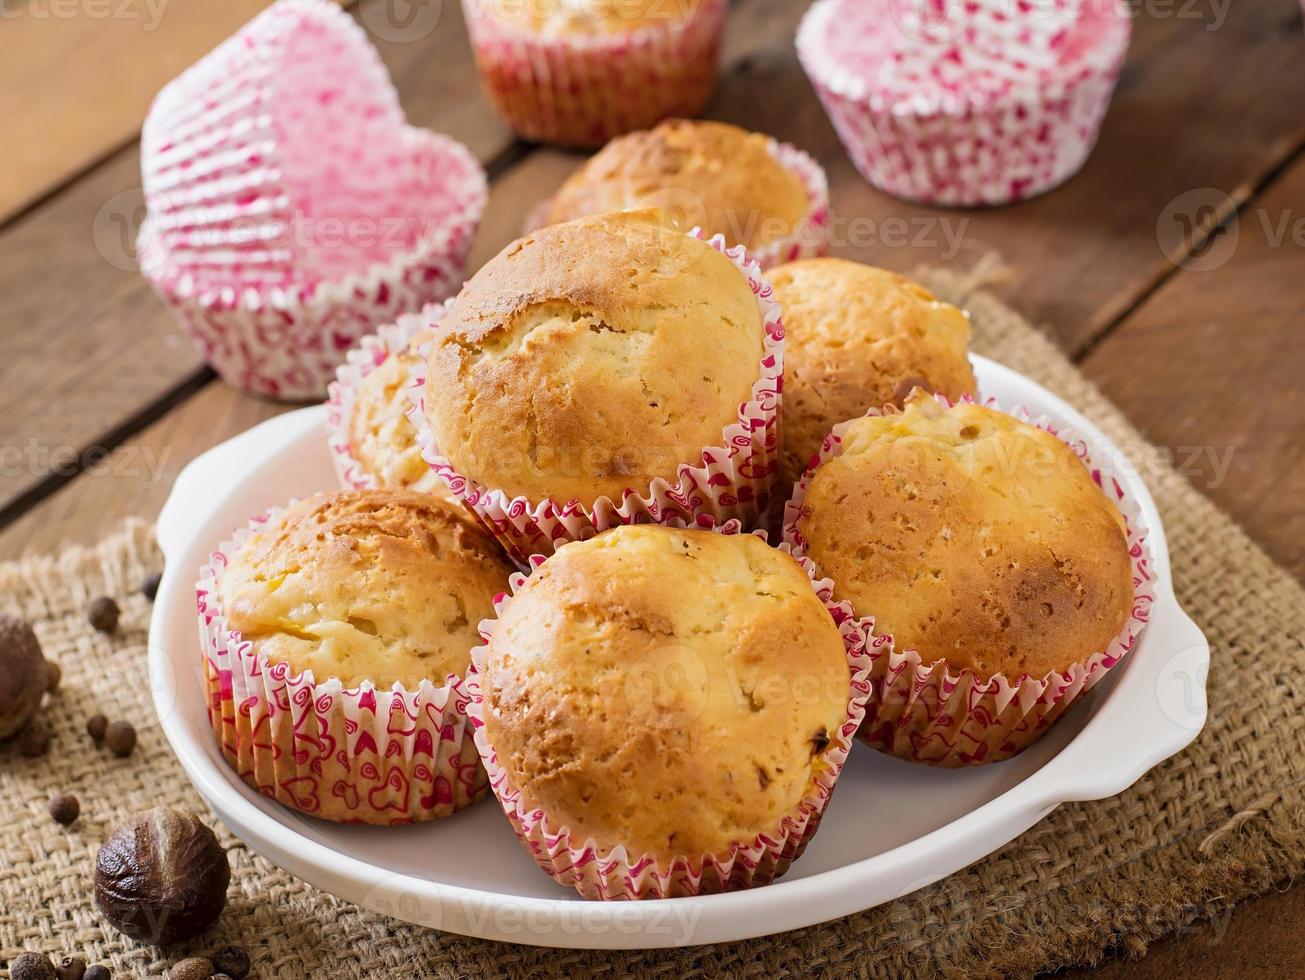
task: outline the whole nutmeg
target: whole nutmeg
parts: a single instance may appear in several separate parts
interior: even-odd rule
[[[251,959],[247,952],[242,948],[234,946],[226,946],[216,952],[212,957],[215,975],[222,974],[227,976],[233,980],[245,980],[251,969]]]
[[[57,980],[54,967],[47,955],[35,953],[22,953],[9,964],[11,980]]]
[[[107,724],[104,734],[104,743],[115,756],[125,757],[131,754],[136,744],[137,736],[135,729],[128,723],[120,721],[114,721]]]
[[[36,635],[25,621],[8,615],[0,615],[0,739],[8,738],[26,726],[39,709],[43,696],[49,687],[49,665],[43,655]]]
[[[130,938],[158,945],[182,941],[199,934],[216,921],[225,906],[230,876],[228,857],[209,827],[195,816],[171,808],[161,807],[135,815],[111,834],[96,854],[95,903],[107,920]]]
[[[87,617],[90,624],[98,631],[105,633],[112,633],[117,629],[120,613],[118,605],[110,596],[99,596],[90,603]]]
[[[80,957],[63,957],[56,969],[57,980],[84,980],[86,969],[86,961]]]
[[[83,980],[111,980],[111,971],[106,967],[100,964],[88,966],[83,976]]]
[[[191,957],[182,960],[173,965],[167,972],[167,980],[210,980],[214,972],[214,963],[206,957]]]

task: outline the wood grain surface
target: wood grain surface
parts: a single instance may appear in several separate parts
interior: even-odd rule
[[[1305,576],[1305,338],[1305,114],[1305,68],[1300,7],[1292,0],[1240,0],[1236,5],[1139,4],[1130,56],[1096,150],[1082,172],[1052,194],[1008,208],[945,212],[895,201],[871,189],[852,169],[794,56],[791,37],[806,0],[734,0],[721,86],[706,114],[794,141],[821,160],[831,179],[836,254],[906,271],[926,263],[966,266],[993,252],[1013,271],[1003,297],[1043,327],[1182,470],[1298,576]],[[244,395],[213,379],[134,269],[130,245],[140,218],[139,163],[133,139],[153,90],[267,2],[172,0],[154,31],[128,30],[116,19],[44,20],[8,10],[0,23],[0,137],[22,151],[0,178],[0,558],[99,538],[127,514],[155,515],[178,471],[199,452],[287,408]],[[518,143],[492,115],[479,91],[458,6],[446,0],[432,21],[399,22],[385,0],[364,0],[354,12],[376,41],[413,123],[447,132],[468,144],[490,170],[494,190],[471,261],[473,269],[517,235],[525,214],[582,162],[579,155]],[[1122,977],[1305,976],[1305,953],[1281,938],[1305,931],[1305,900],[1297,889],[1256,900],[1235,913],[1158,944],[1140,960],[1116,955],[1096,970],[1064,975]],[[24,95],[38,76],[47,82],[35,96]],[[78,66],[50,79],[50,64]]]

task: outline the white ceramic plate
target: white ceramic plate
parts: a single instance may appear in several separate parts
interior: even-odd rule
[[[1064,802],[1107,797],[1122,791],[1153,766],[1190,744],[1204,723],[1208,644],[1173,598],[1166,541],[1159,517],[1141,479],[1088,421],[1049,392],[999,364],[974,358],[980,390],[1010,408],[1021,403],[1035,415],[1046,413],[1090,438],[1095,461],[1113,471],[1142,506],[1154,558],[1156,601],[1139,647],[1030,750],[1007,762],[966,770],[937,770],[892,759],[856,745],[819,831],[803,858],[777,884],[745,892],[639,903],[588,903],[542,874],[519,845],[493,799],[443,821],[402,828],[342,826],[299,815],[253,792],[236,777],[220,755],[205,718],[194,604],[194,581],[211,548],[252,515],[296,497],[337,485],[325,444],[323,408],[304,409],[271,420],[197,458],[179,477],[157,525],[167,564],[150,627],[151,682],[161,724],[189,777],[231,831],[276,864],[331,894],[410,922],[459,933],[528,944],[590,948],[640,948],[731,941],[803,927],[886,902],[944,877],[1001,847]]]

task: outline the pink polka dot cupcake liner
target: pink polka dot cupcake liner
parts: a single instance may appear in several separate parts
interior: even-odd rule
[[[351,421],[358,392],[368,377],[392,357],[406,352],[416,339],[428,333],[432,325],[441,322],[447,303],[437,303],[426,306],[418,313],[402,315],[395,323],[383,326],[375,333],[365,337],[347,353],[345,362],[337,368],[335,380],[330,383],[326,402],[327,416],[326,426],[328,446],[341,487],[358,490],[377,489],[380,483],[374,475],[365,469],[354,453],[350,432]],[[387,486],[397,485],[397,481],[386,481]]]
[[[197,580],[197,607],[209,721],[224,757],[244,782],[259,793],[297,811],[331,821],[383,825],[419,822],[446,816],[483,798],[489,786],[469,729],[463,680],[451,674],[442,685],[425,679],[414,691],[396,683],[388,692],[367,684],[347,689],[334,677],[318,681],[309,670],[294,675],[285,663],[271,664],[228,624],[217,589],[223,571],[248,535],[276,520],[282,511],[275,509],[257,517],[214,551]]]
[[[958,15],[950,21],[930,22],[917,0],[818,0],[805,15],[796,37],[799,58],[855,166],[870,183],[893,196],[929,205],[963,207],[1011,203],[1040,194],[1064,182],[1082,167],[1094,145],[1132,35],[1130,12],[1120,0],[1104,0],[1016,5],[994,0],[945,7]]]
[[[668,116],[694,116],[703,108],[715,87],[727,0],[701,0],[688,12],[620,34],[572,34],[550,37],[512,23],[511,16],[494,12],[492,0],[463,0],[463,8],[482,84],[496,112],[524,139],[593,148],[622,133],[643,129]],[[678,0],[665,4],[668,15],[682,11]]]
[[[778,304],[772,299],[772,288],[742,247],[728,248],[719,234],[706,242],[731,260],[749,280],[764,324],[764,342],[750,399],[739,406],[737,420],[724,428],[719,445],[704,447],[697,459],[680,464],[674,482],[657,478],[648,487],[628,489],[619,501],[600,496],[590,508],[574,500],[531,499],[479,484],[458,471],[440,451],[424,411],[424,377],[414,381],[409,414],[426,461],[455,498],[471,510],[521,568],[532,554],[550,554],[563,543],[587,538],[621,524],[684,522],[692,526],[719,527],[734,522],[743,527],[753,527],[769,508],[773,482],[778,464],[779,418],[783,371],[784,332]],[[696,228],[690,235],[703,238]]]
[[[870,657],[873,692],[858,737],[873,748],[909,761],[951,768],[991,763],[1011,758],[1037,740],[1060,716],[1097,683],[1135,647],[1147,623],[1154,598],[1154,579],[1140,509],[1107,463],[1093,462],[1089,439],[1045,416],[1034,419],[1021,407],[1007,413],[1058,437],[1074,451],[1099,487],[1117,505],[1126,522],[1134,592],[1129,618],[1117,636],[1103,649],[1067,669],[1042,676],[983,676],[971,669],[951,667],[942,661],[925,664],[917,651],[896,648],[892,635],[876,632],[873,609],[857,609],[847,600],[833,601],[834,581],[822,577],[813,562],[811,570],[846,638]],[[836,426],[825,438],[820,452],[797,485],[785,511],[782,547],[801,560],[810,562],[798,523],[809,482],[819,465],[841,453],[841,434],[851,421]],[[981,404],[1006,412],[991,398]],[[943,405],[953,404],[943,396],[934,396]],[[876,409],[865,413],[870,416],[887,414]]]
[[[680,897],[738,890],[769,884],[785,873],[816,833],[865,713],[867,698],[871,696],[870,657],[853,639],[854,625],[850,622],[841,625],[847,650],[850,679],[846,720],[825,748],[824,766],[816,772],[808,792],[775,829],[736,843],[724,854],[687,854],[668,861],[650,854],[631,854],[623,845],[604,849],[591,839],[579,839],[542,810],[530,806],[519,789],[511,784],[484,729],[483,698],[480,670],[486,646],[472,650],[472,666],[464,685],[474,739],[494,793],[523,846],[543,871],[563,886],[575,888],[584,898],[598,900],[631,900]],[[482,638],[489,643],[497,618],[481,622]],[[511,594],[518,590],[527,577],[519,572],[510,579]],[[533,555],[527,564],[532,571],[547,560],[543,555]],[[828,587],[813,581],[813,589],[828,603]],[[506,593],[495,600],[496,612],[512,599]],[[811,563],[800,561],[809,576],[812,572]],[[736,533],[735,529],[723,528],[722,533]]]
[[[771,139],[769,145],[772,155],[801,181],[809,202],[807,213],[797,223],[790,234],[777,239],[751,252],[751,257],[763,271],[788,262],[828,255],[829,248],[829,193],[827,176],[824,170],[811,156],[795,146]],[[546,225],[552,201],[548,199],[529,212],[523,225],[523,234],[527,234]]]

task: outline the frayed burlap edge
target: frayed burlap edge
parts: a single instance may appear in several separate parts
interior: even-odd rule
[[[462,938],[397,923],[329,897],[295,880],[223,834],[232,854],[233,882],[229,908],[214,933],[182,950],[157,951],[126,942],[101,923],[90,902],[90,871],[95,847],[109,824],[134,810],[160,801],[202,809],[156,727],[145,724],[136,756],[116,761],[88,748],[80,724],[95,709],[152,717],[146,690],[120,682],[143,676],[147,603],[134,591],[159,558],[144,524],[136,523],[96,547],[0,567],[0,606],[33,620],[49,655],[65,667],[65,685],[45,711],[56,738],[48,760],[26,761],[0,746],[0,800],[12,830],[0,839],[0,960],[28,948],[78,952],[114,965],[120,976],[157,976],[175,956],[234,940],[252,948],[259,976],[305,977],[327,970],[340,977],[579,977],[689,978],[727,976],[1020,976],[1069,964],[1092,963],[1116,946],[1138,954],[1152,941],[1290,879],[1305,867],[1305,737],[1297,707],[1305,700],[1305,591],[1174,470],[1157,462],[1144,472],[1169,531],[1177,594],[1211,640],[1210,723],[1193,746],[1114,799],[1066,806],[982,862],[888,905],[810,929],[749,942],[662,952],[597,953],[537,949]],[[972,310],[975,349],[1029,375],[1077,406],[1122,446],[1142,448],[1141,437],[1045,338],[1004,305],[976,289],[1003,274],[992,262],[967,275],[920,273],[937,294]],[[85,626],[84,602],[101,590],[121,598],[123,629],[110,641]],[[53,825],[43,811],[48,794],[67,787],[81,793],[85,817],[69,832]]]

